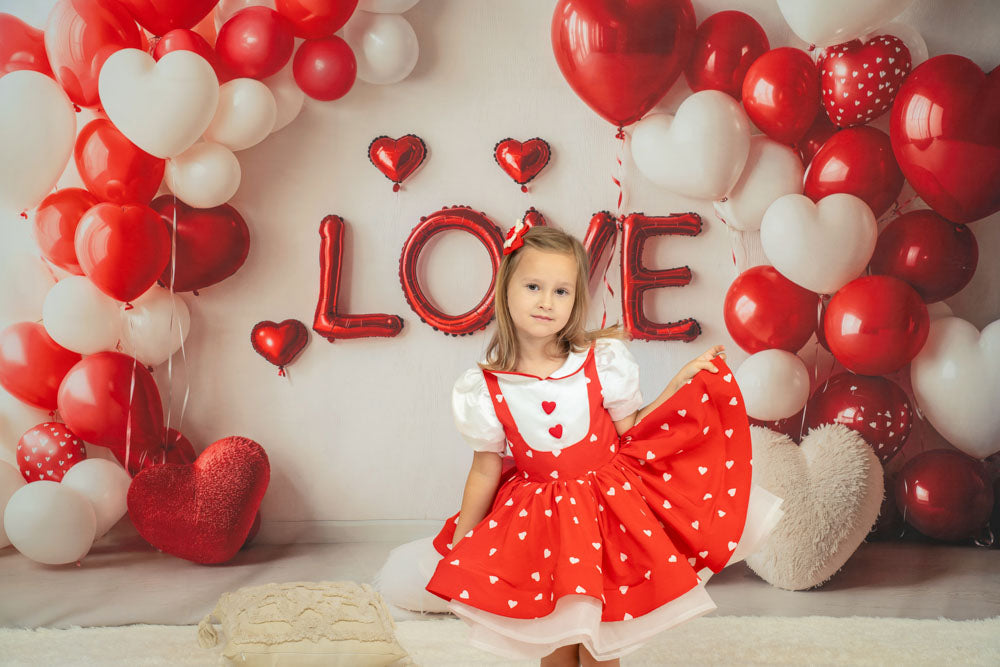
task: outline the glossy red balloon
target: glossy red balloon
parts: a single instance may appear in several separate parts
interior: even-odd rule
[[[838,132],[840,128],[831,123],[825,113],[817,113],[814,122],[807,132],[795,145],[804,165],[808,167],[813,158],[828,139]]]
[[[212,10],[219,0],[118,0],[130,11],[136,22],[154,35],[164,35],[173,30],[191,28],[197,24]]]
[[[625,0],[559,0],[554,9],[551,27],[551,41],[557,65],[574,92],[601,117],[616,126],[627,126],[639,120],[665,95],[688,62],[695,35],[695,14],[690,0],[647,0],[640,2]]]
[[[347,42],[337,36],[331,36],[326,38],[307,40],[300,45],[293,60],[293,75],[298,86],[307,95],[320,101],[329,101],[341,98],[353,87],[357,72],[357,62],[354,54]]]
[[[77,137],[74,152],[74,158],[78,173],[87,189],[100,200],[116,204],[148,204],[158,190],[163,178],[166,161],[147,153],[135,145],[120,132],[110,120],[98,118],[84,126]]]
[[[285,376],[284,366],[290,363],[308,343],[309,337],[309,331],[303,323],[294,319],[288,319],[278,323],[267,320],[259,322],[252,329],[250,338],[254,350],[272,364],[279,367],[279,375]]]
[[[291,24],[282,16],[270,8],[259,6],[252,6],[241,10],[232,16],[220,29],[215,46],[220,62],[234,77],[265,78],[277,73],[288,61],[294,49],[294,37]]]
[[[898,474],[894,490],[896,502],[906,522],[927,536],[942,540],[952,541],[975,537],[984,527],[990,516],[994,500],[994,493],[984,464],[961,452],[943,449],[935,449],[922,452],[906,462]]]
[[[925,343],[929,329],[929,318],[926,306],[913,288],[899,279],[889,276],[872,275],[855,279],[840,289],[831,299],[827,307],[824,319],[825,338],[831,352],[838,361],[849,370],[862,375],[885,375],[895,372],[911,361]]]
[[[425,144],[421,138],[414,134],[408,134],[396,139],[386,136],[376,137],[369,145],[368,154],[370,162],[394,184],[393,190],[398,192],[400,184],[414,172],[424,161],[427,153]]]
[[[823,424],[840,423],[859,433],[883,464],[897,454],[909,437],[913,420],[913,413],[908,396],[897,384],[886,378],[860,375],[847,372],[832,377],[826,385],[818,389],[809,400],[806,409],[807,430]]]
[[[805,176],[803,193],[816,202],[830,194],[843,193],[855,195],[867,203],[877,218],[891,207],[901,191],[904,179],[894,157],[889,137],[883,132],[873,127],[862,126],[842,130],[829,138],[812,159]]]
[[[710,16],[699,25],[696,32],[691,56],[685,68],[685,77],[693,92],[709,89],[720,90],[740,101],[744,78],[751,64],[771,48],[765,32],[758,22],[749,15],[739,11],[730,10],[716,13]]]
[[[742,101],[749,118],[759,129],[778,142],[793,145],[800,141],[812,125],[819,109],[820,76],[815,64],[804,51],[790,47],[782,47],[767,52],[754,61],[744,77],[742,92]]]
[[[150,455],[145,456],[139,466],[141,470],[146,468],[164,463],[188,464],[193,463],[197,456],[191,442],[182,434],[174,428],[168,428],[162,448]]]
[[[324,38],[332,35],[344,25],[354,12],[359,0],[275,0],[275,9],[290,21],[297,37],[308,39]]]
[[[746,270],[735,279],[728,289],[724,303],[724,318],[727,329],[735,342],[750,355],[767,349],[780,349],[795,353],[809,340],[816,328],[820,299],[819,295],[792,282],[780,274],[773,266],[761,265]]]
[[[172,264],[168,262],[159,278],[163,285],[177,292],[199,290],[217,283],[234,274],[244,263],[249,253],[250,237],[248,228],[243,218],[233,206],[226,204],[209,209],[194,209],[171,195],[164,195],[154,200],[151,205],[165,223],[175,249],[176,274],[171,284]],[[172,232],[176,220],[176,239]]]
[[[987,75],[973,62],[961,56],[949,54],[933,57],[915,68],[898,93],[891,114],[890,132],[893,150],[904,175],[916,192],[933,210],[952,222],[967,223],[989,216],[1000,209],[1000,66]]]
[[[820,69],[823,107],[830,120],[839,127],[851,127],[866,124],[888,111],[903,81],[911,71],[911,60],[909,51],[903,41],[892,35],[877,35],[863,43],[857,40],[829,47],[818,63]]]
[[[535,178],[547,164],[550,158],[551,152],[550,146],[545,140],[536,137],[523,142],[510,138],[503,139],[494,146],[494,159],[504,172],[513,179],[515,183],[520,184],[522,192],[528,192],[525,184]]]
[[[0,77],[11,72],[23,69],[37,71],[52,77],[52,72],[45,49],[43,31],[35,28],[25,23],[15,16],[0,12]]]
[[[78,263],[74,242],[76,230],[82,216],[92,207],[99,203],[98,199],[91,193],[81,188],[65,188],[54,192],[41,201],[35,216],[35,236],[43,257],[57,266],[76,275],[83,275],[83,270]]]
[[[976,270],[979,255],[976,237],[966,225],[950,222],[930,210],[919,210],[905,214],[894,220],[880,233],[870,264],[872,274],[890,275],[909,283],[926,303],[933,303],[955,295],[970,282]]]
[[[91,107],[99,105],[98,77],[105,60],[113,53],[124,48],[141,48],[142,42],[140,32],[131,15],[117,0],[60,0],[50,12],[45,29],[45,49],[55,78],[73,102],[81,106]]]
[[[157,41],[153,51],[153,58],[158,61],[169,52],[180,50],[186,50],[194,52],[201,56],[213,67],[220,82],[224,82],[233,77],[223,68],[214,49],[202,35],[189,29],[175,29],[166,33]]]
[[[81,359],[81,355],[61,347],[50,338],[42,324],[33,322],[19,322],[0,331],[0,384],[13,396],[21,401],[44,410],[56,410],[58,386],[67,373]]]
[[[147,206],[101,203],[88,210],[81,219],[75,235],[75,249],[80,265],[84,272],[97,287],[110,296],[120,301],[127,302],[141,295],[155,283],[170,259],[170,235],[156,212]]]

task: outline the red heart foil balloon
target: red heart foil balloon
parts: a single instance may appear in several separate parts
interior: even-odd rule
[[[894,153],[903,173],[918,195],[936,212],[952,222],[967,223],[989,216],[1000,209],[1000,66],[987,75],[972,61],[959,55],[948,54],[932,58],[919,65],[905,81],[897,96],[891,112],[890,134]]]
[[[409,134],[396,139],[386,136],[377,137],[370,144],[368,150],[369,158],[373,165],[394,183],[393,191],[398,191],[403,180],[409,177],[422,163],[426,156],[426,146],[421,138],[413,134]]]
[[[542,139],[535,137],[523,143],[511,138],[503,139],[496,144],[494,150],[494,157],[499,166],[517,183],[521,185],[522,192],[527,192],[525,184],[535,178],[547,164],[550,158],[551,152],[549,144]]]
[[[137,474],[130,485],[127,497],[128,512],[139,534],[154,547],[172,555],[199,563],[222,563],[232,558],[246,541],[269,482],[270,470],[268,458],[264,450],[258,443],[246,438],[231,436],[214,442],[191,464],[167,463],[150,467]]]
[[[175,277],[171,286],[171,263],[167,265],[160,277],[160,282],[178,292],[198,290],[217,283],[234,274],[244,263],[249,253],[250,241],[249,231],[243,218],[235,208],[228,204],[208,209],[194,209],[171,195],[165,195],[154,199],[151,205],[166,224],[169,232],[176,222],[176,268]]]
[[[308,330],[302,322],[294,319],[287,319],[278,324],[271,321],[263,321],[256,324],[251,333],[251,342],[255,351],[271,363],[279,367],[279,375],[284,375],[284,366],[291,362],[298,353],[304,348],[308,341]]]
[[[18,442],[16,454],[19,469],[27,482],[43,480],[60,482],[68,469],[86,458],[85,444],[63,424],[55,422],[45,422],[35,426],[22,435]]]
[[[911,60],[909,51],[901,39],[891,35],[880,35],[872,38],[865,43],[855,40],[828,48],[825,55],[818,63],[821,73],[821,91],[823,106],[830,120],[841,128],[865,124],[888,111],[898,91],[911,68]]]

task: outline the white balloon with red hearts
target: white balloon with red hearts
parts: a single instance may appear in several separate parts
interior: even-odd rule
[[[86,458],[85,443],[63,424],[56,422],[44,422],[30,429],[21,436],[16,451],[18,466],[25,480],[29,482],[44,480],[59,482],[70,468]]]

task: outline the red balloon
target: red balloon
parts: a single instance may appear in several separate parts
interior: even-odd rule
[[[187,438],[174,428],[168,428],[162,448],[151,455],[145,456],[139,466],[139,470],[164,463],[191,464],[197,458],[193,446]]]
[[[324,38],[307,40],[300,45],[293,60],[293,75],[298,86],[304,93],[317,100],[328,101],[338,99],[346,94],[352,87],[356,79],[357,63],[355,56],[348,43],[336,35]]]
[[[551,27],[551,41],[556,61],[562,74],[576,94],[604,119],[616,126],[627,126],[637,121],[664,96],[678,77],[690,56],[695,34],[695,16],[690,0],[647,0],[643,2],[624,0],[559,0],[554,10]]]
[[[292,25],[296,36],[307,39],[314,39],[327,37],[332,35],[344,25],[354,12],[359,0],[275,0],[275,7],[277,11],[288,19]]]
[[[141,462],[162,450],[164,437],[162,407],[159,393],[153,377],[145,367],[134,359],[121,353],[108,351],[86,356],[67,372],[58,390],[58,409],[67,426],[82,439],[93,444],[109,448],[121,462],[128,459],[130,472],[134,474],[141,466]]]
[[[172,30],[191,28],[197,24],[212,10],[219,0],[119,0],[130,11],[136,22],[154,35],[165,35]]]
[[[0,384],[13,396],[21,401],[44,410],[55,410],[57,405],[57,394],[60,383],[69,370],[81,359],[81,355],[61,347],[50,338],[41,323],[21,322],[9,326],[0,332]]]
[[[792,282],[780,274],[773,266],[762,265],[750,268],[738,276],[729,287],[724,302],[724,316],[726,327],[735,342],[748,353],[752,354],[768,349],[780,349],[795,353],[809,340],[816,328],[820,296]]]
[[[0,77],[11,72],[23,69],[37,71],[52,77],[52,72],[45,49],[43,31],[35,28],[25,23],[15,16],[0,12]]]
[[[17,464],[24,479],[28,482],[44,480],[48,481],[61,482],[66,472],[74,465],[87,458],[85,444],[63,424],[56,422],[44,422],[33,427],[23,434],[17,443],[16,454]]]
[[[803,416],[804,408],[792,416],[770,421],[761,420],[748,416],[749,424],[759,426],[786,435],[794,442],[799,443],[803,435],[803,429],[804,423]]]
[[[803,138],[812,125],[819,109],[820,77],[815,64],[804,51],[790,47],[782,47],[767,52],[754,61],[743,80],[742,100],[749,118],[759,128],[774,140],[793,146]]]
[[[909,283],[926,303],[937,302],[955,295],[971,281],[978,263],[978,246],[976,238],[966,225],[950,222],[930,210],[918,210],[903,215],[893,221],[880,233],[870,264],[872,274],[890,275]]]
[[[73,274],[84,275],[77,259],[74,242],[76,229],[81,218],[89,209],[99,203],[97,198],[86,190],[79,188],[64,188],[49,195],[40,203],[35,216],[35,236],[42,254],[48,261]]]
[[[890,128],[893,149],[903,173],[916,192],[933,210],[952,222],[967,223],[989,216],[1000,208],[1000,66],[987,75],[972,61],[957,55],[948,54],[931,58],[914,69],[901,88],[892,109]]]
[[[124,48],[140,48],[142,42],[139,29],[129,13],[117,0],[59,0],[49,15],[45,31],[45,48],[55,78],[73,102],[81,106],[92,107],[100,103],[98,92],[98,75],[105,61],[112,53]]]
[[[396,139],[386,136],[379,136],[370,143],[368,150],[369,161],[390,180],[394,183],[393,191],[398,191],[400,184],[414,172],[422,164],[426,157],[426,146],[421,138],[413,134],[408,134]]]
[[[875,128],[865,126],[851,128],[838,132],[827,140],[813,158],[805,175],[804,194],[816,202],[830,194],[845,193],[857,196],[868,204],[876,218],[889,209],[895,201],[901,191],[904,179],[894,157],[889,137],[883,132]]]
[[[196,53],[204,58],[213,68],[220,83],[228,80],[233,77],[222,66],[214,49],[202,35],[189,29],[174,29],[163,35],[156,43],[153,53],[154,59],[158,61],[169,52],[180,50],[187,50]]]
[[[234,77],[265,78],[277,73],[288,61],[294,48],[294,38],[291,24],[282,16],[270,8],[259,6],[252,6],[235,13],[219,30],[215,48],[220,62]]]
[[[720,90],[740,101],[744,78],[751,64],[771,48],[765,32],[756,20],[744,12],[730,10],[716,13],[710,16],[698,26],[691,56],[685,68],[685,77],[693,92],[709,89]]]
[[[925,343],[929,329],[929,318],[926,306],[912,287],[897,278],[874,275],[855,279],[843,287],[831,298],[825,314],[824,325],[826,341],[832,354],[847,369],[862,375],[885,375],[895,372],[911,361]]]
[[[824,113],[817,113],[813,124],[802,138],[795,144],[804,165],[808,167],[813,158],[828,139],[838,132],[840,128],[834,125]]]
[[[525,184],[535,178],[548,163],[551,153],[549,144],[542,139],[535,137],[523,143],[511,138],[507,138],[497,143],[494,149],[494,158],[503,171],[517,183],[521,185],[522,192],[528,192]]]
[[[858,375],[845,372],[835,376],[809,399],[806,407],[807,417],[807,428],[814,428],[823,424],[842,424],[859,433],[869,445],[880,460],[884,464],[899,452],[909,436],[913,420],[913,412],[907,394],[896,384],[887,378]]]
[[[294,319],[286,319],[279,324],[267,320],[259,322],[253,327],[251,334],[251,343],[255,351],[271,363],[279,367],[279,375],[284,377],[285,373],[284,367],[292,361],[308,342],[309,336],[308,328],[301,322]]]
[[[141,295],[152,286],[168,264],[170,257],[170,236],[157,213],[147,206],[130,204],[122,206],[102,202],[88,210],[81,219],[75,235],[75,249],[81,268],[96,286],[110,296],[120,301],[127,302]]]
[[[110,120],[98,118],[85,125],[76,139],[74,154],[77,170],[87,189],[101,200],[116,204],[148,204],[158,190],[163,177],[166,161],[147,153],[135,145],[120,132]]]
[[[902,40],[892,35],[878,35],[863,44],[859,39],[827,48],[824,57],[819,60],[823,105],[830,120],[839,127],[851,127],[865,124],[888,111],[903,81],[910,72],[911,60],[909,51]]]
[[[176,292],[199,290],[217,283],[234,274],[244,263],[249,253],[250,241],[249,231],[244,220],[237,210],[227,203],[210,209],[194,209],[171,195],[163,195],[152,202],[151,206],[165,223],[170,237],[174,236],[172,231],[176,221],[176,235],[174,241],[176,267],[169,261],[159,278],[162,283]],[[175,276],[171,284],[172,271]]]
[[[935,449],[922,452],[906,462],[898,474],[894,490],[896,502],[903,514],[904,520],[925,535],[941,540],[954,541],[976,536],[990,518],[994,500],[994,493],[984,464],[961,452],[943,449]]]

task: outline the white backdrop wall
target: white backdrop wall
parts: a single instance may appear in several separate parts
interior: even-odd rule
[[[582,237],[593,212],[615,208],[617,191],[611,179],[617,146],[613,129],[577,98],[557,70],[549,39],[553,0],[424,0],[406,14],[419,39],[420,55],[415,71],[401,83],[382,87],[358,81],[346,97],[326,104],[309,100],[297,120],[255,147],[238,153],[244,180],[232,202],[252,230],[250,257],[237,275],[194,296],[184,294],[193,319],[184,360],[177,354],[170,379],[162,366],[156,374],[164,401],[171,400],[171,420],[201,449],[222,436],[243,435],[262,443],[270,458],[273,478],[262,508],[265,539],[351,539],[352,528],[365,527],[386,534],[409,522],[427,532],[424,520],[440,520],[458,509],[471,454],[453,428],[448,401],[453,380],[480,357],[490,333],[454,338],[430,329],[406,305],[397,276],[400,247],[419,218],[449,204],[471,205],[505,229],[531,205],[539,209],[551,223]],[[662,238],[651,243],[644,261],[654,268],[690,265],[694,278],[688,287],[657,290],[647,300],[647,314],[659,322],[695,317],[704,331],[694,343],[634,341],[631,347],[641,365],[643,394],[651,401],[682,364],[714,343],[725,343],[734,368],[747,357],[728,337],[722,314],[723,295],[736,274],[728,234],[708,202],[686,199],[655,187],[641,176],[626,154],[627,210],[659,215],[693,210],[702,216],[705,230],[697,237]],[[256,321],[296,318],[311,326],[319,289],[319,223],[326,214],[340,214],[349,224],[342,282],[343,312],[400,314],[406,323],[400,336],[328,342],[315,333],[284,379],[250,348],[249,333]],[[1000,64],[1000,4],[994,0],[917,0],[900,18],[922,33],[932,54],[964,54],[988,71]],[[476,304],[489,285],[490,271],[487,252],[467,234],[439,235],[422,256],[423,283],[441,308],[457,314]],[[948,302],[956,313],[981,327],[1000,316],[1000,215],[970,225],[979,242],[980,264],[972,284]],[[367,159],[367,144],[378,135],[398,136],[413,132],[425,139],[429,158],[398,195]],[[538,136],[552,144],[553,158],[525,195],[495,164],[493,144],[507,136],[522,140]],[[31,291],[19,270],[27,253],[37,254],[29,223],[13,218],[0,220],[0,272],[4,293],[27,301]],[[805,46],[787,28],[773,0],[694,0],[698,22],[722,9],[740,9],[757,18],[774,46]],[[0,9],[42,28],[52,0],[0,0]],[[673,112],[690,91],[682,77],[656,110]],[[17,435],[0,428],[2,457],[11,459]],[[79,185],[72,163],[60,186]],[[609,321],[620,318],[620,303],[609,300]],[[0,419],[16,410],[7,397],[0,404]],[[592,321],[600,322],[600,295],[597,291]],[[180,425],[181,402],[188,387],[191,394]],[[609,273],[618,295],[617,260]],[[809,359],[817,347],[811,341],[801,353]],[[42,290],[35,300],[40,320]]]

